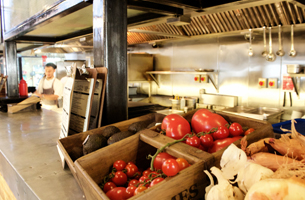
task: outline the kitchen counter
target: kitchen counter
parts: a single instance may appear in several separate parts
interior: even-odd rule
[[[0,134],[0,171],[11,190],[17,199],[54,199],[58,200],[71,199],[71,200],[84,199],[84,195],[74,178],[69,169],[63,169],[56,145],[59,137],[61,122],[61,112],[56,112],[45,109],[41,109],[34,112],[28,112],[11,114],[0,112],[0,125],[1,129]]]

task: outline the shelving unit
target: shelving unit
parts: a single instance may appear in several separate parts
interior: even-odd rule
[[[160,87],[159,83],[155,77],[154,78],[153,74],[162,75],[183,75],[187,74],[194,75],[207,75],[208,78],[211,82],[215,88],[218,93],[219,88],[218,87],[218,78],[219,72],[209,72],[185,71],[147,71],[146,74],[149,74],[151,77],[155,82],[158,86],[159,87]],[[214,78],[211,78],[212,77]]]
[[[288,75],[291,77],[305,77],[305,74],[295,74],[289,73]]]

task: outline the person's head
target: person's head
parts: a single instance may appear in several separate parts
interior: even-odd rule
[[[45,72],[46,78],[52,78],[54,77],[54,73],[57,67],[55,64],[51,63],[47,63],[45,66]]]

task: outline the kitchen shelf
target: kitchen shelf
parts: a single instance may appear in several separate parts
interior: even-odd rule
[[[207,75],[207,76],[213,85],[217,92],[219,91],[218,84],[218,71],[214,72],[206,72],[188,71],[147,71],[146,74],[149,74],[154,81],[155,81],[158,86],[159,87],[160,87],[158,82],[154,76],[153,75],[153,74],[162,75],[183,75],[187,74],[202,75]],[[210,77],[213,76],[213,79]]]
[[[291,77],[305,77],[305,74],[297,74],[289,73],[287,74]]]

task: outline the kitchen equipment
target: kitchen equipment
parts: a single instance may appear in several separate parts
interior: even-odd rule
[[[300,72],[302,67],[298,64],[288,64],[286,65],[287,67],[287,73],[299,73]]]
[[[136,95],[137,93],[137,87],[129,87],[129,95]]]
[[[272,36],[271,27],[269,27],[269,52],[266,57],[266,60],[272,62],[274,61],[276,57],[274,53],[272,51]]]
[[[197,98],[186,98],[186,107],[192,107],[194,109],[196,105]]]
[[[279,27],[278,38],[279,36],[279,49],[276,53],[276,55],[280,56],[281,57],[285,55],[285,53],[282,48],[282,44],[281,31],[281,25],[277,26]]]
[[[170,99],[172,103],[172,110],[180,110],[180,99]]]
[[[299,93],[297,88],[296,85],[295,79],[292,77],[291,77],[294,88],[296,93],[299,99]]]
[[[304,114],[300,111],[293,110],[291,115],[291,119],[301,118],[303,115]]]
[[[262,56],[265,57],[267,56],[268,52],[267,53],[266,40],[266,32],[265,28],[266,28],[264,25],[263,30],[263,35],[264,47],[264,51],[262,52]]]
[[[252,29],[249,29],[250,33],[250,39],[249,37],[250,42],[250,46],[248,51],[248,55],[251,56],[253,56],[252,41]]]
[[[293,26],[295,25],[291,25],[291,49],[289,55],[289,56],[294,57],[298,54],[297,53],[294,49],[294,33]]]

